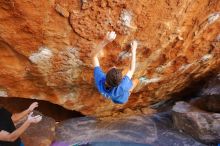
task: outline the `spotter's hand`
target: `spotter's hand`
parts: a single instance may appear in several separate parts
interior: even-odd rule
[[[36,108],[38,107],[38,102],[35,102],[33,103],[29,106],[28,111],[31,112]]]
[[[33,113],[32,111],[28,116],[28,117],[27,121],[31,123],[37,123],[41,121],[42,120],[42,116],[38,115],[37,116],[33,116],[32,117]]]

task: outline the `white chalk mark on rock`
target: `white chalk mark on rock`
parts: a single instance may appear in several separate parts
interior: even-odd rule
[[[48,77],[51,75],[49,75],[51,71],[52,65],[51,58],[53,57],[53,53],[52,52],[49,48],[45,47],[41,47],[37,53],[33,53],[29,58],[31,61],[33,63],[37,65],[38,69],[43,76],[45,77],[45,80],[48,86],[49,84],[50,86],[49,79]]]
[[[195,34],[197,37],[200,36],[201,33],[205,31],[204,30],[208,29],[206,28],[210,26],[209,25],[213,23],[219,19],[220,17],[220,12],[216,12],[211,14],[210,14],[206,20],[200,25],[200,29],[199,30],[195,32]]]
[[[123,25],[129,27],[131,27],[132,16],[131,12],[128,12],[130,11],[123,9],[125,10],[122,10],[120,18],[122,22]]]
[[[189,64],[186,64],[182,65],[179,69],[179,71],[184,71],[190,68],[193,64],[193,63]]]
[[[166,64],[162,66],[160,66],[155,69],[157,71],[155,72],[162,73],[163,72],[165,68],[170,67],[172,65],[172,61],[171,61]]]
[[[145,85],[148,84],[157,82],[161,80],[160,78],[154,78],[148,79],[145,77],[140,77],[139,79],[140,83]]]
[[[82,0],[83,3],[87,3],[89,1],[87,0]]]
[[[203,56],[200,60],[202,61],[206,61],[210,60],[213,56],[212,54],[207,54]]]
[[[64,50],[59,52],[59,54],[57,54],[57,57],[61,59],[52,63],[55,64],[59,64],[60,66],[60,68],[55,70],[55,71],[53,70],[52,74],[52,78],[56,79],[54,80],[58,80],[62,83],[65,83],[66,85],[70,85],[70,86],[74,84],[73,82],[79,78],[79,75],[81,75],[81,68],[80,70],[79,66],[84,66],[86,65],[79,59],[79,48],[69,47],[71,48],[67,48]],[[52,80],[51,82],[53,82]]]
[[[8,93],[3,89],[0,89],[0,97],[8,97]]]
[[[209,24],[211,24],[215,22],[215,21],[219,19],[220,16],[220,12],[215,12],[217,13],[214,13],[210,15],[209,14],[208,20]]]
[[[119,59],[123,60],[130,57],[131,55],[132,54],[127,51],[123,51],[119,53]]]
[[[37,98],[39,97],[34,95],[29,98],[31,99],[39,99],[41,98]]]
[[[28,58],[32,61],[30,62],[37,64],[43,62],[41,61],[49,60],[53,55],[50,49],[45,47],[41,47],[39,50],[39,52],[35,53],[34,53]]]

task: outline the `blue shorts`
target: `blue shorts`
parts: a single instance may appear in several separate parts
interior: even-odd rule
[[[20,146],[24,146],[24,145],[21,141]]]

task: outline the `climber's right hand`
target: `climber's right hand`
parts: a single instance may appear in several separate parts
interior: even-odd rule
[[[112,42],[116,37],[116,33],[113,31],[109,32],[107,32],[107,33],[104,40],[107,42]]]

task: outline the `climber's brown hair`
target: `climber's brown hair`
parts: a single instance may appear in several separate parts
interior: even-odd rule
[[[106,87],[109,88],[115,87],[119,85],[121,81],[122,77],[122,71],[121,69],[113,68],[109,70],[106,75]]]

